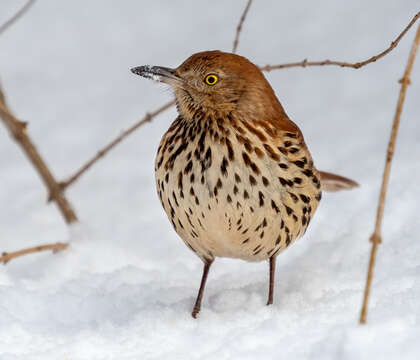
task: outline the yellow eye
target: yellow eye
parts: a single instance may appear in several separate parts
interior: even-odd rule
[[[218,76],[214,74],[210,74],[205,77],[205,82],[206,84],[211,86],[216,84],[218,81]]]

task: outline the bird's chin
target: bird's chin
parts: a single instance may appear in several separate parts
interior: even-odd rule
[[[202,110],[201,104],[196,101],[190,91],[186,90],[187,89],[175,88],[174,91],[179,112],[184,118],[188,118],[192,119],[194,115],[197,111]]]

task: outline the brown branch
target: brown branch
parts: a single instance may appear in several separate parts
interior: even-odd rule
[[[232,53],[236,53],[239,41],[239,37],[242,30],[242,27],[245,20],[250,7],[252,2],[252,0],[248,0],[248,2],[242,14],[236,30],[236,35],[233,44]]]
[[[19,10],[8,20],[4,23],[5,24],[0,25],[0,34],[4,32],[6,30],[21,17],[26,13],[35,2],[37,0],[28,0],[23,7]]]
[[[377,248],[381,241],[381,228],[383,219],[384,209],[392,162],[399,125],[407,88],[410,83],[410,75],[420,42],[420,24],[419,26],[410,53],[403,77],[400,81],[401,85],[398,101],[386,155],[386,161],[384,169],[382,182],[377,211],[375,228],[373,233],[370,238],[372,244],[369,264],[365,288],[360,319],[360,323],[366,323],[368,307],[368,303],[376,256]]]
[[[371,57],[366,60],[358,62],[352,63],[341,61],[324,60],[322,61],[309,61],[305,58],[303,61],[297,62],[274,65],[267,65],[260,67],[260,70],[265,71],[269,71],[287,68],[300,67],[317,66],[332,65],[357,69],[374,62],[383,57],[394,49],[407,32],[412,26],[420,17],[420,12],[418,12],[413,18],[403,31],[399,34],[395,40],[391,42],[390,46],[383,51],[378,54]]]
[[[35,168],[49,191],[49,198],[55,201],[65,220],[68,224],[78,221],[77,217],[69,203],[62,192],[60,187],[30,138],[27,134],[27,123],[21,121],[12,115],[7,106],[5,100],[5,96],[0,88],[0,119],[9,131],[11,135],[20,146]]]
[[[54,244],[42,245],[30,248],[25,249],[10,253],[4,252],[3,252],[1,257],[0,255],[0,263],[4,262],[4,264],[8,263],[11,259],[19,257],[25,255],[38,252],[44,251],[51,250],[55,253],[59,251],[63,250],[67,248],[69,244],[67,243],[61,243],[59,242]]]
[[[61,183],[60,184],[62,191],[79,179],[79,177],[92,167],[98,160],[102,158],[125,138],[146,123],[151,121],[155,117],[169,108],[175,104],[175,100],[172,100],[151,113],[146,113],[146,115],[139,121],[123,132],[123,133],[102,149],[92,158],[77,171],[68,180]]]

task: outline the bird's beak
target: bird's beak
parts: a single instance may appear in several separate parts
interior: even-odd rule
[[[177,86],[175,85],[182,86],[183,81],[176,73],[174,69],[159,66],[155,66],[145,65],[146,66],[141,66],[130,69],[133,73],[144,77],[150,79],[160,82],[166,83],[172,86]]]

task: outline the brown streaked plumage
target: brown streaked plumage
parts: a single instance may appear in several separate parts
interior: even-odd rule
[[[218,51],[207,51],[193,55],[177,68],[173,69],[155,66],[143,66],[131,69],[136,74],[169,84],[174,89],[179,115],[162,138],[157,154],[155,167],[157,191],[162,204],[174,228],[189,248],[199,256],[205,264],[200,288],[192,315],[196,317],[199,310],[209,268],[216,257],[229,257],[252,261],[270,260],[270,276],[268,304],[273,302],[274,277],[276,256],[298,238],[304,234],[321,198],[322,190],[348,188],[356,186],[351,180],[331,174],[317,172],[300,130],[288,117],[270,85],[258,68],[244,57]]]

